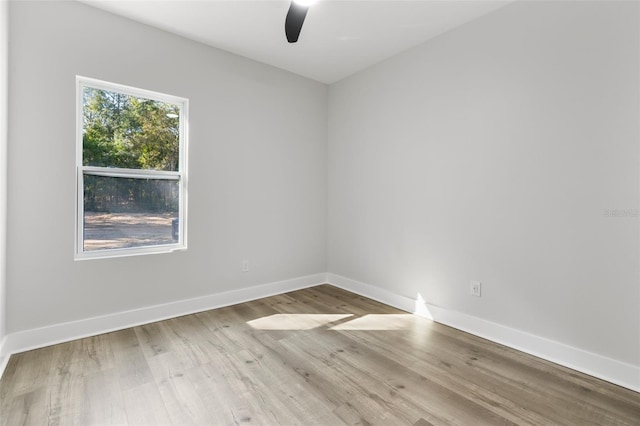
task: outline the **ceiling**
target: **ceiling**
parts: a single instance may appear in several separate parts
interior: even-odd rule
[[[284,21],[290,2],[286,0],[162,0],[80,0],[85,3],[158,28],[325,83],[330,84],[436,36],[508,4],[511,0],[319,0],[308,12],[298,43],[288,44],[284,32]]]

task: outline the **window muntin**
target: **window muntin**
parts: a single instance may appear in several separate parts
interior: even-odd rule
[[[77,223],[76,258],[110,257],[165,252],[186,248],[186,124],[188,100],[181,98],[82,77],[77,77],[78,110],[77,129]]]

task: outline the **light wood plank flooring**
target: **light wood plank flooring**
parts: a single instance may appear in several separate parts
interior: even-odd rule
[[[1,425],[315,425],[565,425],[640,425],[640,394],[616,386],[327,285],[61,344],[12,356],[0,384]]]

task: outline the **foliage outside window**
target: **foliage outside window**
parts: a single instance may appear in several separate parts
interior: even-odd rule
[[[163,252],[186,248],[186,126],[187,100],[171,96],[82,77],[77,77],[78,110],[77,137],[77,225],[76,258],[108,257]]]

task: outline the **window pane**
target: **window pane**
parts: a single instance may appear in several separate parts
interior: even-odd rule
[[[83,166],[92,166],[178,171],[179,167],[179,126],[180,106],[117,92],[87,87],[83,88]]]
[[[85,251],[163,245],[177,243],[179,238],[179,181],[175,180],[122,178],[118,177],[107,177],[84,174],[84,236],[83,247]]]

